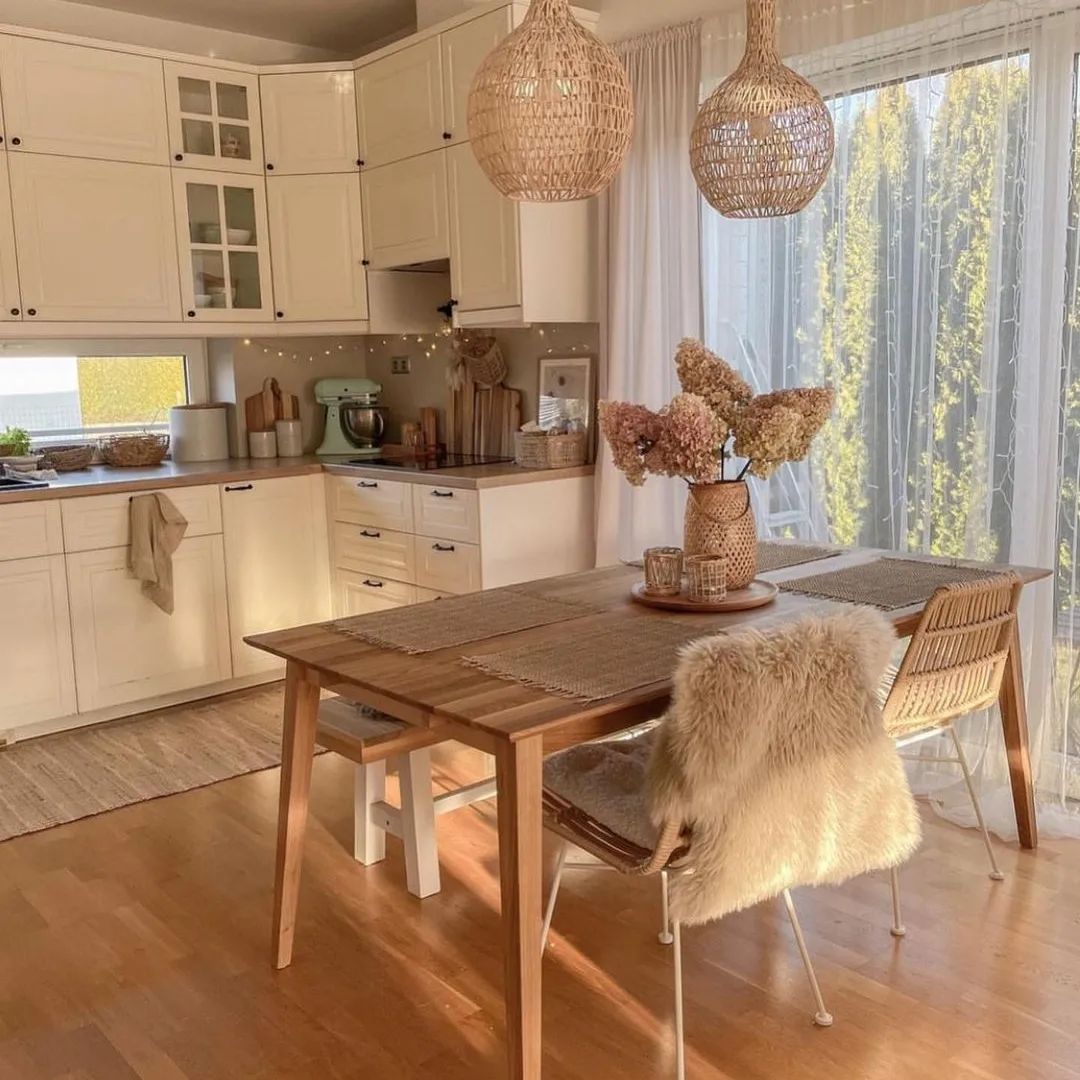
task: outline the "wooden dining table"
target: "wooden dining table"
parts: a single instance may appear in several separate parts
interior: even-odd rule
[[[656,615],[630,599],[630,586],[642,577],[640,568],[617,566],[544,581],[545,596],[587,602],[596,611],[580,620],[548,625],[420,655],[375,646],[335,629],[331,622],[247,637],[247,643],[287,661],[272,949],[274,966],[281,969],[291,964],[319,704],[322,691],[336,692],[413,725],[493,754],[496,764],[501,909],[504,936],[507,1076],[515,1080],[537,1080],[541,1076],[542,764],[546,754],[625,729],[660,715],[670,699],[671,678],[599,701],[581,701],[499,678],[462,663],[460,659],[532,644],[542,644],[603,619],[615,649],[627,621]],[[1033,850],[1038,840],[1019,637],[1014,629],[999,703],[1020,844]],[[825,614],[844,610],[849,605],[782,590],[774,602],[757,610],[713,616],[705,633],[767,627],[808,613]],[[876,559],[884,552],[858,548],[824,560],[771,572],[763,577],[776,583]],[[886,612],[901,637],[914,631],[924,604]],[[1049,570],[954,561],[957,566],[1015,571],[1026,585],[1049,576]]]

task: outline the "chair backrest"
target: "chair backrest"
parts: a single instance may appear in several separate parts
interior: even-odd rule
[[[883,709],[886,729],[893,737],[941,726],[958,717],[989,706],[997,700],[1015,624],[1022,582],[1016,574],[1006,573],[976,581],[939,587],[930,599],[909,645]]]

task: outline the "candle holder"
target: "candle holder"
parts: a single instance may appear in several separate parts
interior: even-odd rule
[[[703,554],[690,556],[685,559],[688,581],[688,594],[691,601],[702,603],[713,603],[724,599],[727,594],[727,561],[723,556]]]
[[[644,556],[645,580],[646,592],[651,595],[664,596],[674,596],[681,593],[683,569],[683,550],[677,547],[654,547],[646,550]]]

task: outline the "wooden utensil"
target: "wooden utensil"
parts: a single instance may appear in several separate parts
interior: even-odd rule
[[[245,399],[245,422],[248,431],[269,431],[274,429],[275,422],[280,419],[299,419],[299,399],[294,395],[282,392],[276,378],[269,377],[264,380],[261,392]]]
[[[420,412],[420,422],[424,445],[428,449],[436,448],[438,441],[438,410],[434,407],[421,407]]]

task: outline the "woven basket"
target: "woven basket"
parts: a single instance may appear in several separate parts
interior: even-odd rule
[[[746,481],[692,484],[686,506],[684,529],[684,549],[687,556],[700,554],[723,555],[727,563],[727,589],[736,590],[747,587],[757,574],[757,537],[749,490]]]
[[[587,453],[587,437],[585,433],[574,433],[562,435],[549,435],[541,433],[517,432],[515,436],[515,461],[519,466],[535,469],[557,469],[579,466],[585,464]]]
[[[101,442],[101,454],[106,464],[115,467],[133,467],[158,465],[164,460],[169,448],[169,436],[165,434],[116,435]]]
[[[461,334],[455,342],[455,352],[464,361],[468,378],[482,387],[488,388],[501,384],[508,374],[508,367],[501,349],[495,338],[489,335]]]
[[[50,446],[42,450],[42,467],[61,472],[77,471],[88,467],[93,459],[94,447],[89,444],[65,446]]]

